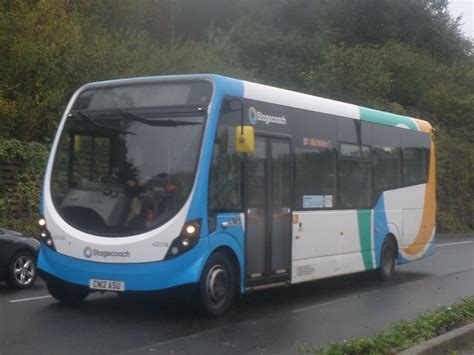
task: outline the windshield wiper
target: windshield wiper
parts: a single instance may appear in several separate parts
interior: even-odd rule
[[[203,122],[190,121],[163,119],[148,119],[123,109],[118,111],[134,120],[150,125],[154,126],[173,127],[189,125],[201,125]]]
[[[122,134],[127,134],[136,135],[136,133],[124,130],[119,129],[114,127],[101,124],[95,120],[87,114],[81,111],[75,111],[79,116],[87,120],[96,126],[100,128],[108,129]],[[72,115],[73,114],[70,114],[70,118]]]

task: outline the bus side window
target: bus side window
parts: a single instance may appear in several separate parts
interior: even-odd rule
[[[344,209],[365,208],[370,207],[371,199],[371,182],[370,165],[368,162],[357,160],[345,160],[341,159],[339,163],[339,207]]]
[[[335,173],[336,169],[335,162],[335,150],[331,148],[322,149],[320,148],[307,148],[297,147],[295,150],[295,204],[297,208],[308,208],[303,205],[304,196],[328,196],[329,202],[320,206],[313,206],[313,208],[333,208],[335,203],[334,199],[336,186]]]
[[[321,113],[308,112],[303,110],[296,110],[288,113],[298,118],[294,120],[292,129],[294,150],[294,205],[296,209],[310,210],[338,208],[336,199],[337,193],[336,187],[337,175],[336,161],[337,157],[337,124],[335,118]]]
[[[402,175],[403,185],[407,186],[425,183],[427,180],[428,172],[430,141],[429,134],[410,130],[403,130],[402,135],[402,160],[403,164]]]
[[[373,144],[372,155],[374,186],[373,205],[377,202],[384,191],[395,189],[401,187],[401,132],[403,129],[395,127],[372,123],[371,127]]]

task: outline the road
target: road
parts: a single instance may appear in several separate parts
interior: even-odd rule
[[[122,299],[113,294],[93,294],[79,308],[71,308],[61,305],[49,297],[43,283],[39,281],[33,289],[24,291],[13,291],[0,284],[0,354],[102,354],[106,353],[137,354],[155,353],[162,354],[278,354],[298,353],[298,345],[316,346],[360,336],[368,336],[394,322],[413,319],[418,313],[444,305],[449,305],[474,294],[474,234],[462,236],[439,236],[436,256],[398,267],[395,278],[387,283],[377,282],[371,274],[361,274],[328,279],[290,287],[257,292],[246,296],[225,316],[218,319],[209,319],[199,315],[191,308],[182,304],[181,300],[170,295],[162,295],[154,299]]]

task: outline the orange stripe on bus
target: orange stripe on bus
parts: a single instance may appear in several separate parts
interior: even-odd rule
[[[430,123],[426,121],[420,119],[414,118],[413,118],[416,122],[417,123],[420,130],[420,131],[428,133],[431,133],[432,131],[432,127]]]
[[[424,209],[421,224],[416,239],[410,246],[403,248],[403,251],[410,256],[416,256],[426,247],[426,243],[430,242],[430,239],[433,234],[435,226],[436,200],[436,196],[435,187],[436,183],[435,168],[435,157],[434,144],[432,140],[431,145],[428,181],[426,185],[424,204]]]

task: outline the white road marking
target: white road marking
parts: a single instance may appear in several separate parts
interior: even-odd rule
[[[455,245],[467,244],[474,243],[474,241],[466,241],[462,242],[458,242],[450,243],[438,244],[435,246],[439,247]]]
[[[47,295],[43,296],[41,296],[28,298],[12,300],[7,301],[10,303],[14,303],[25,302],[30,301],[43,299],[50,298],[53,296]]]

